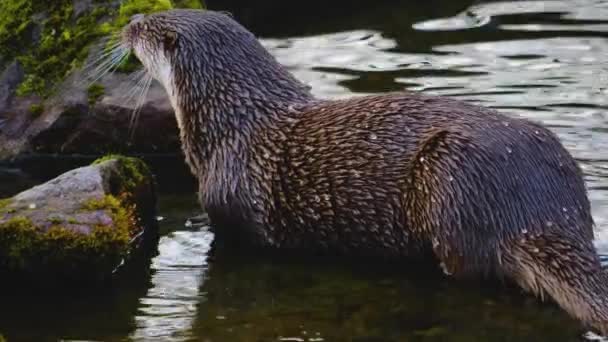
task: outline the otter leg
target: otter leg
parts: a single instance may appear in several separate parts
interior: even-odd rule
[[[547,294],[572,316],[601,331],[602,334],[608,334],[608,276],[602,268],[594,247],[590,241],[583,239],[579,239],[569,235],[565,236],[557,232],[547,232],[540,234],[527,234],[519,239],[505,245],[501,250],[499,262],[503,271],[517,282],[523,288],[543,298]]]
[[[410,188],[405,199],[405,206],[410,230],[428,241],[446,273],[459,276],[484,274],[509,277],[525,289],[540,296],[548,295],[572,316],[608,334],[608,276],[603,272],[593,244],[592,220],[589,205],[581,175],[575,164],[557,141],[544,132],[540,143],[527,135],[522,135],[517,145],[507,146],[496,135],[482,139],[471,139],[456,132],[441,130],[428,133],[411,162]]]
[[[469,207],[475,204],[471,201],[473,189],[460,183],[467,183],[461,165],[466,163],[468,139],[446,130],[432,130],[426,134],[426,138],[420,144],[411,161],[411,172],[407,181],[409,189],[405,198],[405,206],[409,229],[422,240],[428,241],[446,274],[461,275],[471,273],[486,272],[492,269],[495,249],[490,246],[494,242],[485,231],[472,227],[474,215],[470,215],[468,211],[476,211]],[[472,248],[472,246],[485,242],[489,248]],[[468,232],[472,229],[478,232]]]

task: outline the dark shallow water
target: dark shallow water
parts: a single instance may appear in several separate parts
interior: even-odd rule
[[[580,341],[585,331],[554,306],[541,303],[516,291],[490,282],[460,282],[402,265],[365,265],[274,260],[259,257],[219,254],[212,259],[208,254],[213,236],[204,229],[184,226],[187,217],[199,213],[193,194],[163,195],[160,205],[162,235],[156,256],[151,260],[150,271],[136,271],[107,291],[88,294],[6,290],[0,294],[0,332],[13,341],[93,340],[102,341],[394,341]],[[341,97],[407,89],[462,98],[543,122],[558,134],[583,167],[592,201],[600,252],[608,253],[608,40],[608,1],[586,0],[495,2],[431,1],[402,1],[402,5],[384,1],[362,5],[359,0],[338,10],[307,10],[304,15],[281,13],[265,17],[254,9],[234,13],[263,37],[264,44],[301,79],[309,83],[320,97]]]

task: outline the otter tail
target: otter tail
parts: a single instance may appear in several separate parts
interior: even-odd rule
[[[557,233],[546,232],[538,235],[529,234],[503,248],[499,260],[503,270],[522,287],[544,299],[545,295],[549,296],[573,317],[577,318],[587,325],[598,330],[604,335],[608,335],[608,274],[602,270],[599,258],[592,243],[583,239],[577,239],[572,236],[561,236]]]

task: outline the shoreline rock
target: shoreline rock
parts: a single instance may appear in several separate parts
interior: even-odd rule
[[[0,200],[0,269],[9,274],[37,278],[65,280],[101,280],[112,276],[138,248],[145,237],[159,233],[155,222],[156,208],[155,182],[145,163],[137,159],[118,156],[107,156],[90,165],[69,171],[47,182],[24,191],[10,198]]]
[[[0,71],[0,160],[8,160],[27,153],[91,154],[112,151],[119,153],[179,153],[179,138],[172,108],[165,93],[158,84],[153,84],[141,110],[138,128],[132,136],[129,131],[131,115],[135,110],[138,98],[125,98],[135,86],[137,64],[133,56],[119,67],[118,72],[112,73],[93,83],[103,70],[91,67],[91,63],[101,56],[107,47],[107,38],[118,31],[134,13],[151,13],[174,7],[203,8],[201,1],[134,0],[116,1],[64,0],[48,3],[20,0],[14,3],[0,4]],[[132,94],[140,94],[136,89]]]

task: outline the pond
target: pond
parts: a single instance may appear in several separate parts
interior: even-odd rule
[[[186,224],[187,218],[200,213],[194,192],[164,192],[159,203],[161,234],[159,246],[149,266],[133,272],[106,291],[87,293],[62,293],[5,289],[0,295],[0,331],[10,341],[90,340],[95,341],[445,341],[577,341],[594,338],[561,310],[495,282],[451,280],[436,272],[405,265],[351,264],[344,262],[278,260],[234,253],[209,253],[214,236],[204,227]],[[460,98],[542,122],[556,132],[584,170],[596,223],[597,249],[608,254],[608,76],[608,1],[598,0],[513,1],[508,2],[428,0],[423,3],[411,1],[361,1],[311,4],[300,10],[281,8],[276,1],[262,1],[254,5],[232,5],[232,1],[210,6],[232,10],[237,18],[261,37],[264,45],[299,78],[311,85],[315,94],[329,99],[405,89]]]

